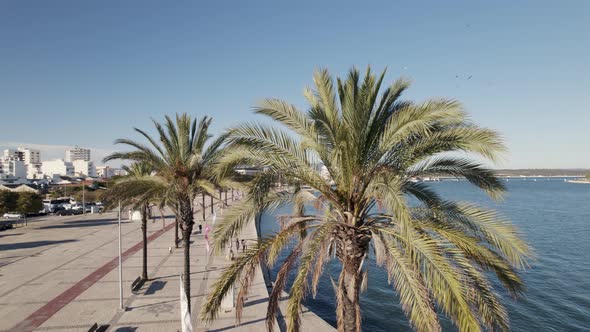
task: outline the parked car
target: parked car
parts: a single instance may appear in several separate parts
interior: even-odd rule
[[[71,209],[75,211],[79,211],[81,214],[84,209],[86,211],[84,212],[90,213],[91,211],[91,206],[87,205],[83,209],[82,205],[76,205],[71,208]]]
[[[63,209],[65,210],[60,210],[55,213],[55,215],[62,216],[73,215],[78,214],[76,210],[68,209],[70,210]]]
[[[56,216],[58,212],[61,211],[65,210],[66,209],[62,206],[57,206],[53,208],[53,212]]]
[[[12,229],[14,227],[12,223],[13,222],[7,221],[0,221],[0,231],[2,231],[8,229]]]
[[[23,218],[23,215],[19,213],[15,212],[8,212],[3,215],[4,218],[9,219],[14,218],[19,219]]]

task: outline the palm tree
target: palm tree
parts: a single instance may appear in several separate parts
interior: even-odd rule
[[[149,163],[156,174],[150,178],[154,188],[166,188],[160,194],[175,214],[181,230],[184,249],[184,287],[188,301],[188,309],[190,313],[190,237],[194,223],[194,202],[197,195],[205,193],[216,197],[215,192],[215,186],[223,182],[223,174],[216,171],[216,164],[223,151],[222,146],[225,140],[225,136],[221,136],[212,141],[208,130],[211,123],[211,118],[205,117],[198,121],[185,114],[177,114],[174,120],[166,115],[164,124],[153,121],[158,134],[157,140],[153,138],[142,130],[135,128],[138,133],[149,142],[149,146],[139,142],[127,139],[117,139],[115,143],[129,146],[135,149],[130,152],[113,153],[104,160],[118,159]]]
[[[154,168],[148,163],[143,161],[134,163],[129,167],[123,165],[123,169],[127,172],[127,175],[117,179],[113,185],[107,189],[103,195],[105,205],[108,209],[115,206],[120,202],[124,206],[129,206],[140,211],[141,215],[141,225],[143,245],[143,260],[141,277],[144,281],[148,279],[147,270],[147,221],[150,202],[155,200],[159,200],[161,194],[166,188],[161,185],[154,185],[151,176]]]
[[[506,189],[491,170],[472,156],[493,162],[498,160],[505,148],[497,132],[470,123],[460,103],[445,99],[431,99],[420,104],[399,99],[410,83],[399,78],[379,95],[385,72],[376,77],[368,67],[364,78],[353,68],[345,79],[337,79],[336,86],[327,70],[320,70],[314,74],[315,91],[307,88],[304,94],[310,106],[306,113],[281,100],[267,99],[254,110],[286,127],[288,131],[260,124],[244,124],[232,130],[229,139],[233,151],[222,162],[233,163],[237,161],[265,166],[262,176],[275,177],[279,175],[294,185],[290,190],[265,192],[262,203],[246,200],[227,213],[214,232],[216,249],[221,247],[263,208],[269,210],[281,205],[305,202],[314,203],[315,213],[296,213],[276,234],[266,237],[237,259],[217,280],[200,315],[205,320],[214,319],[219,311],[222,298],[234,284],[239,287],[237,317],[239,323],[242,306],[258,264],[264,262],[273,266],[282,250],[288,250],[288,257],[281,263],[269,300],[267,315],[267,328],[272,329],[280,298],[290,271],[296,274],[290,289],[286,318],[288,331],[299,331],[301,327],[301,303],[310,291],[314,296],[324,265],[335,258],[341,273],[335,283],[338,331],[360,331],[362,314],[359,299],[362,285],[367,282],[366,261],[373,258],[385,271],[399,296],[399,300],[413,328],[418,331],[440,331],[439,313],[448,316],[461,331],[479,331],[483,328],[508,330],[508,315],[490,280],[493,273],[511,295],[521,294],[524,286],[517,269],[526,267],[532,253],[514,226],[493,212],[469,203],[447,201],[416,178],[430,176],[462,177],[497,200]],[[321,177],[318,166],[323,165],[330,176]],[[311,196],[302,186],[310,186],[316,194]]]

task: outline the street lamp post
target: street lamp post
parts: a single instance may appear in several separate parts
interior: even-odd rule
[[[123,309],[123,296],[122,275],[122,250],[121,229],[121,203],[119,200],[118,209],[118,231],[119,239],[118,243],[119,249],[119,255],[118,259],[119,265],[119,283],[120,303],[120,309]]]
[[[85,206],[85,179],[83,179],[82,182],[83,186],[83,190],[82,194],[83,198],[83,207],[82,205],[83,213],[84,217],[86,213]]]
[[[85,204],[85,177],[82,176],[84,176],[86,175],[82,172],[77,172],[74,174],[77,174],[83,177],[82,180],[82,188],[83,186],[82,194],[83,202],[82,207],[84,217],[86,213]]]

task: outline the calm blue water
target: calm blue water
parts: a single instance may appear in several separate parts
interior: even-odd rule
[[[503,202],[494,202],[465,182],[435,182],[430,185],[445,198],[474,202],[497,210],[516,224],[534,249],[537,257],[530,270],[522,274],[528,288],[524,298],[517,301],[505,300],[510,316],[512,331],[590,331],[590,185],[567,183],[560,179],[546,179],[528,180],[512,179],[506,182],[509,192]],[[387,284],[386,275],[371,260],[368,264],[369,272],[369,284],[367,292],[362,294],[363,326],[364,331],[406,331],[410,330],[392,287]],[[305,305],[331,324],[335,325],[335,299],[329,278],[327,274],[322,277],[316,299],[308,298]],[[264,218],[263,233],[279,229],[273,215],[269,215]],[[338,276],[337,263],[326,269],[334,277]],[[275,215],[289,213],[288,207],[275,211]],[[455,330],[447,321],[443,321],[444,330]],[[278,264],[272,271],[273,277],[278,269]]]

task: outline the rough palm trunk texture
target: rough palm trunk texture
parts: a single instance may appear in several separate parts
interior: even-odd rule
[[[361,316],[359,300],[361,280],[361,274],[351,271],[356,264],[353,263],[346,266],[344,266],[339,278],[337,301],[338,308],[337,309],[338,331],[347,332],[355,332],[361,330]]]
[[[189,314],[191,311],[191,300],[190,293],[191,295],[190,280],[190,232],[185,231],[183,236],[184,248],[184,287],[187,300],[188,304],[188,308]],[[190,227],[190,228],[192,232],[192,227]]]
[[[357,332],[361,331],[361,313],[359,300],[362,277],[362,268],[363,260],[367,251],[370,239],[369,234],[365,231],[361,231],[354,227],[342,226],[334,229],[334,235],[337,240],[336,254],[342,265],[342,270],[339,277],[337,293],[337,323],[339,332]]]
[[[175,241],[175,247],[178,248],[179,239],[178,235],[179,231],[179,226],[178,219],[176,216],[175,221],[175,238],[174,243]]]
[[[206,210],[205,206],[206,204],[205,199],[205,195],[203,192],[202,197],[202,217],[203,223],[206,219]]]
[[[191,311],[191,306],[190,269],[190,236],[192,232],[194,222],[193,219],[193,212],[192,207],[190,203],[190,198],[187,197],[180,205],[180,209],[182,228],[183,237],[184,255],[184,287],[186,296],[188,303],[188,308],[189,314]]]

